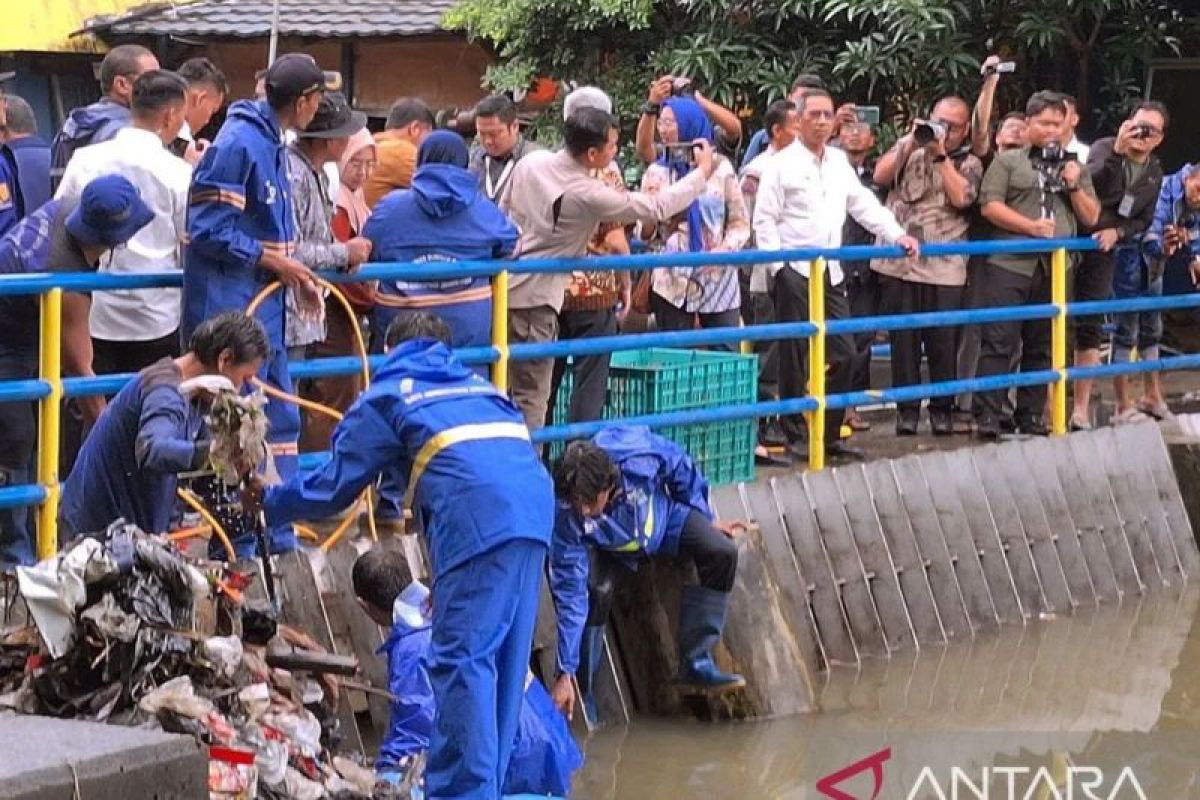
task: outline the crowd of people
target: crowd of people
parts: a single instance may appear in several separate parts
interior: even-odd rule
[[[646,554],[686,555],[695,561],[701,584],[684,593],[680,619],[680,680],[713,688],[742,685],[712,661],[736,571],[735,526],[714,523],[704,478],[685,452],[646,431],[617,428],[570,447],[549,476],[528,432],[548,424],[565,371],[574,375],[566,423],[603,416],[610,356],[514,361],[505,397],[450,350],[489,343],[493,296],[486,277],[344,283],[350,315],[317,276],[318,269],[351,272],[370,262],[434,263],[473,260],[627,254],[636,245],[664,253],[714,253],[884,243],[902,247],[903,258],[827,262],[824,315],[830,319],[1050,302],[1050,254],[1013,252],[974,257],[924,255],[926,243],[1092,236],[1099,246],[1073,264],[1073,299],[1160,295],[1165,269],[1183,269],[1200,279],[1200,169],[1165,175],[1154,153],[1168,132],[1169,112],[1158,102],[1140,102],[1111,138],[1080,144],[1075,100],[1044,90],[992,125],[1000,59],[985,60],[979,98],[942,97],[885,152],[876,152],[877,120],[849,102],[836,102],[819,76],[801,74],[742,149],[742,120],[678,77],[654,79],[637,124],[633,156],[645,163],[639,187],[627,187],[617,157],[620,127],[611,99],[598,87],[577,88],[564,99],[560,149],[527,139],[511,98],[488,96],[474,110],[475,142],[436,126],[433,112],[415,97],[398,99],[378,134],[340,91],[340,79],[304,54],[283,55],[257,77],[256,98],[231,102],[212,141],[199,137],[230,96],[219,66],[199,57],[166,71],[146,48],[124,44],[109,51],[100,68],[101,100],[73,112],[51,143],[40,137],[28,102],[0,95],[0,274],[97,270],[114,273],[182,272],[183,287],[64,295],[63,360],[72,375],[137,372],[139,377],[112,401],[80,397],[77,408],[91,434],[65,480],[64,528],[87,532],[100,510],[164,533],[176,473],[202,464],[206,446],[195,402],[218,384],[237,391],[255,375],[270,396],[268,441],[280,486],[249,477],[245,501],[264,514],[274,552],[298,547],[291,522],[333,514],[378,481],[381,525],[400,525],[411,506],[430,541],[434,578],[430,681],[438,706],[426,783],[431,797],[491,796],[503,782],[523,694],[541,571],[548,558],[559,620],[558,672],[549,681],[554,704],[571,713],[577,676],[587,705],[611,595],[613,569]],[[659,267],[637,274],[603,269],[512,276],[508,306],[510,342],[542,342],[613,335],[639,317],[666,331],[809,319],[810,262],[783,261],[746,268]],[[1049,368],[1048,320],[895,331],[890,336],[893,385],[949,380]],[[1046,386],[929,400],[929,425],[934,435],[1046,434]],[[1075,321],[1075,363],[1155,358],[1163,331],[1160,313],[1117,315],[1111,334],[1100,317]],[[0,380],[34,378],[38,354],[36,297],[0,297]],[[36,443],[32,404],[0,404],[0,484],[26,484]],[[806,394],[808,339],[758,344],[762,399]],[[868,390],[873,333],[827,338],[827,391]],[[356,374],[293,382],[288,360],[355,354],[360,335],[387,360],[369,389]],[[806,459],[806,422],[800,415],[759,422],[759,456],[770,462],[772,444]],[[0,564],[34,559],[27,511],[0,511]],[[1169,414],[1153,372],[1140,399],[1118,378],[1116,423]],[[862,458],[840,433],[871,426],[857,412],[829,409],[825,427],[830,458]],[[1091,384],[1078,382],[1071,417],[1074,430],[1092,426]],[[921,403],[898,406],[895,433],[918,434]],[[297,474],[298,452],[332,450],[332,460],[312,473]],[[346,415],[340,423],[296,407],[292,394]],[[400,589],[396,578],[372,605],[383,620]],[[239,556],[254,556],[257,541],[246,533],[233,541]]]

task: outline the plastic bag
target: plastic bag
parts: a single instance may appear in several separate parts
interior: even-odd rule
[[[210,637],[202,643],[201,650],[204,657],[212,663],[215,672],[221,677],[228,679],[233,678],[241,663],[243,655],[243,646],[241,640],[233,636],[226,637]]]
[[[191,679],[187,676],[179,676],[168,681],[142,697],[138,704],[143,711],[150,714],[157,714],[160,709],[165,709],[192,719],[204,719],[216,710],[209,700],[196,695]]]
[[[92,569],[91,576],[114,574],[116,568],[100,543],[93,539],[84,539],[69,551],[30,567],[17,567],[18,586],[36,626],[52,657],[59,659],[69,650],[74,638],[75,609],[85,602],[87,595],[85,573],[90,562],[97,561],[99,566]]]

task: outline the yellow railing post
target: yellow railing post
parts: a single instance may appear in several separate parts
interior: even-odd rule
[[[808,414],[809,459],[808,464],[810,470],[823,470],[825,461],[826,351],[825,316],[825,274],[826,264],[824,258],[817,258],[810,262],[808,291],[809,319],[818,329],[809,340],[808,393],[817,403],[817,408]]]
[[[1051,299],[1057,310],[1052,320],[1051,347],[1052,368],[1057,376],[1052,386],[1051,430],[1054,436],[1061,436],[1067,432],[1067,260],[1067,252],[1063,247],[1053,251],[1051,261]]]
[[[507,392],[509,383],[509,324],[508,320],[509,280],[509,272],[505,270],[496,274],[493,280],[492,305],[492,346],[497,349],[499,356],[492,369],[492,382],[500,392]]]
[[[63,394],[61,377],[62,289],[53,287],[42,296],[40,310],[40,359],[39,378],[50,385],[50,394],[40,401],[38,466],[37,479],[47,492],[39,513],[37,535],[37,554],[40,561],[54,556],[58,549],[57,522],[60,490],[58,482],[58,470],[60,431],[60,416]]]

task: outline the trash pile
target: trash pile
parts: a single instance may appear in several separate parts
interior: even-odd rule
[[[255,578],[224,564],[190,561],[165,541],[118,520],[101,537],[80,539],[54,558],[17,572],[18,589],[30,615],[28,625],[0,630],[0,714],[12,712],[97,721],[190,734],[210,747],[209,787],[212,798],[376,798],[373,772],[351,759],[330,756],[337,743],[336,709],[339,687],[331,671],[347,671],[346,659],[325,655],[306,633],[278,624],[268,604],[254,604],[244,592]]]

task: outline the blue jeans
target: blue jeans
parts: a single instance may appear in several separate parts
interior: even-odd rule
[[[30,483],[32,477],[32,464],[36,442],[37,420],[35,403],[27,401],[12,403],[0,403],[0,486],[13,486]],[[32,564],[36,561],[29,507],[0,509],[0,567]],[[37,377],[37,350],[0,342],[0,380],[30,379]]]
[[[1156,360],[1159,356],[1159,346],[1163,332],[1163,320],[1161,311],[1144,311],[1115,314],[1114,319],[1116,326],[1112,339],[1112,346],[1110,358],[1111,363],[1127,363],[1132,361],[1132,351],[1136,346],[1139,360]],[[1163,281],[1160,277],[1149,285],[1138,297],[1161,297],[1163,292]]]
[[[530,654],[547,545],[529,539],[510,540],[438,576],[434,582],[430,678],[438,709],[425,777],[428,800],[495,800],[499,798],[516,736]]]

